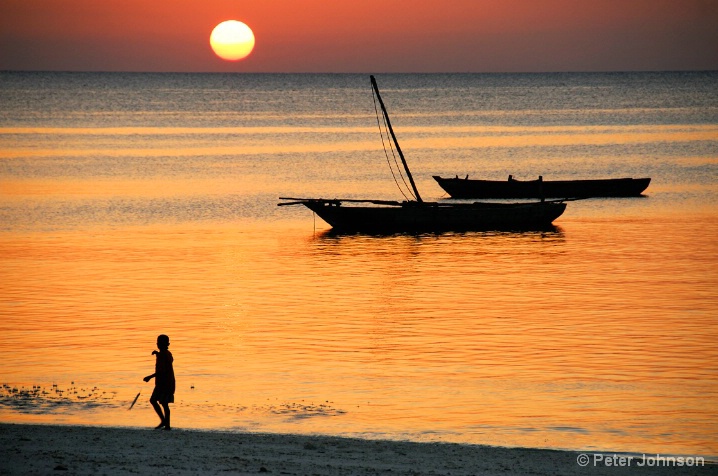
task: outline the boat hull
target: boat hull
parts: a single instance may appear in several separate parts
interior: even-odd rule
[[[500,198],[578,198],[601,197],[631,197],[640,196],[650,183],[651,178],[632,178],[581,180],[551,181],[542,180],[528,181],[521,181],[517,180],[499,181],[453,178],[443,178],[439,176],[433,176],[439,185],[453,198],[471,199]]]
[[[468,204],[418,204],[410,202],[401,206],[353,206],[325,200],[307,200],[302,203],[335,229],[342,231],[390,231],[394,232],[411,231],[456,231],[544,229],[550,227],[553,221],[565,211],[566,204],[562,202],[539,202],[523,204],[482,203]]]

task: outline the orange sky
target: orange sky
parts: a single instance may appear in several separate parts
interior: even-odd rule
[[[703,0],[267,0],[0,0],[0,70],[134,71],[341,72],[531,72],[558,71],[695,70],[718,70],[718,1]],[[227,18],[247,23],[256,35],[256,48],[248,58],[239,62],[226,62],[215,57],[207,41],[214,26]]]

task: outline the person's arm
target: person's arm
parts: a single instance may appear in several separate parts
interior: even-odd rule
[[[145,382],[149,382],[151,379],[156,377],[156,373],[150,374],[152,375],[147,376],[143,379]],[[156,350],[152,350],[152,355],[159,355],[159,351],[158,353]]]

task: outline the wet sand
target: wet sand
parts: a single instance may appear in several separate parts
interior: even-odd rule
[[[588,464],[580,467],[581,453],[576,452],[437,443],[420,443],[313,436],[194,431],[177,429],[168,432],[144,429],[41,425],[0,424],[0,474],[164,474],[181,475],[204,474],[254,474],[261,473],[289,475],[454,475],[625,475],[629,474],[674,475],[718,474],[718,466],[709,464],[701,467],[671,464],[638,467],[643,457],[622,461],[617,458],[608,466],[607,458],[626,455],[586,453]]]

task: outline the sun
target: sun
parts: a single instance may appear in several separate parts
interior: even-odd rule
[[[245,24],[241,22],[233,20],[228,20],[217,25],[213,30],[210,36],[210,44],[215,54],[222,59],[230,61],[236,61],[246,58],[252,51],[255,45],[255,38],[251,29]]]

